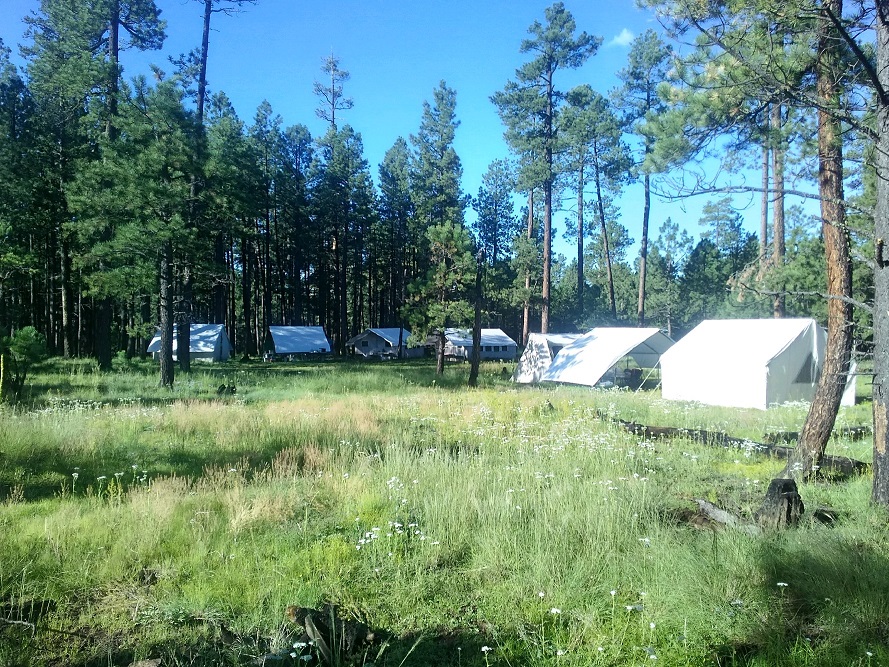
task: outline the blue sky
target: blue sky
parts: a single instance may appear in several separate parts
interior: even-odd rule
[[[457,114],[460,124],[454,144],[464,167],[463,189],[468,194],[476,194],[488,164],[509,154],[502,137],[503,127],[489,97],[506,83],[527,59],[518,48],[533,20],[542,21],[547,2],[518,0],[451,0],[447,3],[418,0],[332,0],[308,3],[295,0],[260,0],[232,16],[214,15],[208,69],[209,86],[228,95],[242,119],[250,123],[258,105],[266,98],[286,126],[302,122],[317,136],[325,130],[324,122],[315,116],[317,101],[312,92],[312,81],[321,78],[322,59],[332,53],[340,58],[340,66],[352,75],[345,92],[354,99],[354,108],[340,116],[362,135],[367,160],[375,177],[384,154],[399,136],[407,137],[418,130],[424,100],[429,100],[441,79],[457,91]],[[625,66],[630,40],[650,27],[659,28],[652,15],[635,7],[633,0],[565,1],[580,30],[604,38],[600,51],[578,70],[562,73],[556,84],[563,89],[587,82],[604,95],[618,85],[616,72]],[[155,0],[167,22],[168,38],[161,52],[128,52],[121,57],[127,77],[146,71],[150,62],[172,71],[168,58],[198,47],[201,37],[202,3],[192,0]],[[699,211],[704,202],[700,197],[683,206],[652,201],[651,237],[668,215],[697,236]],[[19,18],[40,7],[38,0],[5,0],[0,36],[15,52],[25,29]],[[621,200],[621,221],[638,242],[641,227],[642,189],[638,184],[627,188]],[[561,239],[566,213],[557,213],[556,251],[572,256],[572,244]],[[759,212],[748,209],[747,218],[754,222]]]

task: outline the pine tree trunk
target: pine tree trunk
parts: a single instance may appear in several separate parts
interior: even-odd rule
[[[184,260],[182,283],[181,309],[178,319],[177,342],[179,369],[184,373],[190,372],[190,327],[192,322],[193,294],[193,272],[188,260]]]
[[[784,476],[791,476],[796,479],[809,480],[815,476],[830,437],[840,405],[847,377],[852,345],[852,309],[848,300],[851,296],[851,262],[843,199],[843,155],[840,123],[831,113],[830,109],[836,109],[842,90],[839,80],[842,75],[838,47],[841,41],[829,19],[825,17],[819,41],[818,94],[822,107],[818,112],[819,178],[822,224],[827,272],[828,317],[825,359],[818,385],[808,415],[800,433],[798,444],[788,461]],[[842,0],[826,0],[825,5],[835,16],[842,16]]]
[[[650,176],[646,173],[643,178],[644,192],[644,201],[642,230],[640,246],[639,283],[638,294],[637,317],[637,325],[642,328],[645,324],[646,275],[648,244],[648,231],[650,215],[650,202],[651,198],[650,187]]]
[[[876,151],[877,195],[875,218],[876,260],[874,264],[874,274],[875,288],[873,320],[873,333],[874,347],[872,396],[873,416],[873,474],[872,503],[889,507],[889,246],[889,157],[889,100],[883,96],[878,107],[877,122],[879,145]],[[884,92],[889,90],[889,0],[878,0],[876,22],[877,48],[877,68]]]
[[[773,249],[772,264],[778,271],[783,267],[785,259],[785,217],[784,194],[784,165],[785,145],[782,135],[782,105],[776,103],[771,106],[770,121],[775,143],[772,153],[773,157],[773,173],[774,187],[773,210]],[[776,288],[778,293],[775,297],[773,305],[773,317],[778,318],[786,317],[785,298],[783,284],[778,284]]]
[[[601,176],[597,167],[595,174],[595,181],[597,196],[597,201],[600,224],[603,242],[604,259],[606,264],[610,310],[612,321],[617,319],[614,283],[610,250],[610,245],[607,228],[601,183]]]
[[[478,379],[481,351],[482,297],[483,299],[483,274],[485,263],[483,249],[477,256],[477,266],[474,321],[473,332],[473,347],[470,372],[468,383],[470,387],[476,387],[478,383]]]
[[[62,234],[60,250],[61,308],[63,353],[65,358],[72,358],[76,352],[76,346],[73,336],[72,319],[73,293],[71,287],[71,260],[68,242],[63,233]]]
[[[769,262],[769,257],[767,256],[768,246],[768,223],[770,167],[770,150],[767,142],[764,142],[762,147],[761,184],[762,191],[761,202],[760,228],[759,243],[759,268],[760,276],[764,275]]]
[[[584,288],[585,284],[584,273],[584,188],[584,166],[582,160],[578,170],[577,215],[577,311],[578,317],[582,322],[584,315]]]
[[[436,375],[443,375],[444,368],[445,348],[445,344],[446,340],[444,331],[442,330],[437,334],[436,355],[437,360],[436,365]]]
[[[242,258],[243,262],[242,273],[242,313],[244,324],[244,354],[249,357],[256,355],[255,338],[252,331],[253,323],[252,291],[253,289],[252,280],[252,272],[253,260],[252,243],[245,237],[242,241]]]
[[[523,303],[522,330],[522,345],[525,346],[528,344],[530,329],[530,299],[531,273],[529,267],[525,273],[525,297]],[[528,208],[527,231],[527,237],[529,240],[533,239],[534,204],[533,195],[533,188],[529,193]]]
[[[544,134],[546,142],[544,153],[547,175],[544,182],[543,247],[542,301],[541,308],[541,333],[548,333],[549,329],[550,302],[551,292],[552,238],[552,199],[554,182],[553,147],[555,133],[554,124],[555,102],[554,104],[553,73],[549,72],[547,80],[547,108],[544,123]]]
[[[165,241],[162,248],[159,273],[160,323],[161,336],[159,357],[160,371],[160,386],[172,388],[174,381],[174,365],[172,355],[173,333],[173,323],[174,315],[173,310],[172,277],[172,245],[171,241]]]
[[[552,182],[548,181],[544,187],[544,209],[543,222],[544,226],[543,253],[542,297],[541,310],[541,333],[548,333],[549,327],[549,318],[551,286],[552,242]]]

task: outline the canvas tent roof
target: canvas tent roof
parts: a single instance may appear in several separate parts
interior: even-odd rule
[[[274,354],[326,353],[331,351],[331,346],[322,326],[270,326],[269,331],[274,347]]]
[[[232,347],[223,324],[208,324],[192,323],[190,327],[190,351],[192,355],[211,355],[219,351],[217,358],[227,359],[231,355]],[[158,330],[147,348],[147,353],[155,353],[160,351],[161,341],[160,330]],[[175,324],[172,343],[174,355],[177,351],[178,343],[177,335],[178,329]]]
[[[696,401],[712,405],[766,409],[769,405],[796,400],[811,400],[823,362],[825,339],[816,321],[809,318],[707,320],[698,325],[662,357],[662,396],[667,399]]]
[[[632,357],[640,367],[649,368],[656,366],[662,354],[673,345],[673,341],[657,328],[649,328],[597,327],[563,348],[555,357],[546,372],[542,375],[541,380],[591,386],[595,386],[607,372],[611,368],[626,356]]]
[[[395,327],[396,328],[370,328],[355,336],[347,342],[347,345],[354,345],[370,331],[392,345],[393,347],[397,347],[399,342],[399,336],[401,335],[402,344],[406,345],[411,334],[409,330]]]
[[[584,334],[553,334],[531,333],[528,338],[528,342],[517,365],[512,378],[514,382],[527,384],[539,382],[546,371],[550,366],[553,358],[558,351],[580,338]]]
[[[516,342],[512,339],[500,329],[496,328],[483,328],[481,331],[481,344],[486,345],[509,346],[517,346]],[[445,330],[445,335],[448,341],[455,347],[471,347],[473,343],[472,333],[472,329],[462,329],[450,328]]]

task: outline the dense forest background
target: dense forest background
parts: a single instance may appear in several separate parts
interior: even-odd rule
[[[26,19],[22,69],[14,64],[8,46],[0,46],[0,333],[8,335],[31,325],[43,334],[53,355],[94,357],[107,369],[114,355],[139,356],[158,327],[187,322],[224,323],[239,354],[259,354],[269,325],[322,325],[340,354],[349,338],[367,327],[406,325],[421,337],[447,326],[471,326],[478,276],[483,325],[500,327],[522,343],[529,331],[576,331],[603,324],[628,323],[662,327],[675,337],[709,317],[813,316],[826,323],[824,215],[817,210],[819,165],[817,106],[778,96],[726,66],[712,44],[681,52],[678,33],[648,31],[634,40],[618,89],[598,92],[588,85],[559,89],[560,74],[592,57],[602,40],[577,30],[570,13],[558,2],[532,25],[517,60],[516,78],[490,95],[501,116],[512,155],[493,159],[477,193],[462,192],[460,159],[452,145],[459,120],[457,92],[441,81],[417,115],[419,124],[394,143],[374,172],[364,157],[361,135],[342,120],[349,107],[348,74],[334,54],[327,58],[313,86],[328,131],[314,138],[304,124],[284,120],[265,102],[250,119],[239,118],[223,91],[207,95],[208,34],[213,15],[247,0],[206,0],[203,44],[152,77],[123,78],[119,64],[120,47],[161,49],[165,27],[152,0],[42,1],[40,10]],[[853,302],[873,300],[873,226],[874,182],[870,138],[850,120],[843,127],[844,234],[849,244]],[[650,206],[651,198],[692,195],[708,196],[697,238]],[[749,34],[794,58],[800,87],[811,75],[791,36],[819,26],[817,16],[810,27],[789,26]],[[639,221],[622,218],[616,200],[630,182],[644,183],[645,215]],[[748,233],[732,198],[742,192],[762,203],[760,234]],[[552,253],[554,211],[568,211],[574,256]],[[739,189],[709,180],[710,173],[760,173],[762,187]],[[866,350],[871,334],[870,314],[863,308],[854,311],[858,349]],[[840,94],[851,101],[866,96],[851,69]],[[866,105],[848,115],[866,125]]]

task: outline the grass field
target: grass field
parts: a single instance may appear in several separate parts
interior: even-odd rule
[[[712,430],[761,441],[765,432],[800,429],[807,405],[789,405],[764,412],[710,408],[662,401],[657,392],[598,391],[579,388],[516,388],[501,363],[483,366],[479,389],[466,389],[467,365],[449,366],[443,379],[424,361],[378,363],[221,364],[178,377],[173,392],[157,387],[156,368],[147,362],[120,363],[111,374],[99,374],[87,363],[51,361],[33,375],[21,405],[0,407],[0,665],[127,665],[146,659],[161,665],[467,665],[889,665],[889,522],[884,511],[869,506],[870,478],[807,485],[801,491],[808,510],[799,528],[768,534],[707,527],[694,512],[698,497],[750,520],[782,463],[742,449],[723,449],[682,440],[644,441],[620,428],[612,419]],[[830,452],[870,461],[871,442],[832,440]],[[853,426],[870,422],[869,404],[843,409],[837,424]],[[303,614],[290,606],[320,610],[312,616],[324,639],[310,643]],[[832,507],[840,518],[830,527],[810,519],[816,506]],[[235,394],[216,394],[220,384],[237,387]]]

